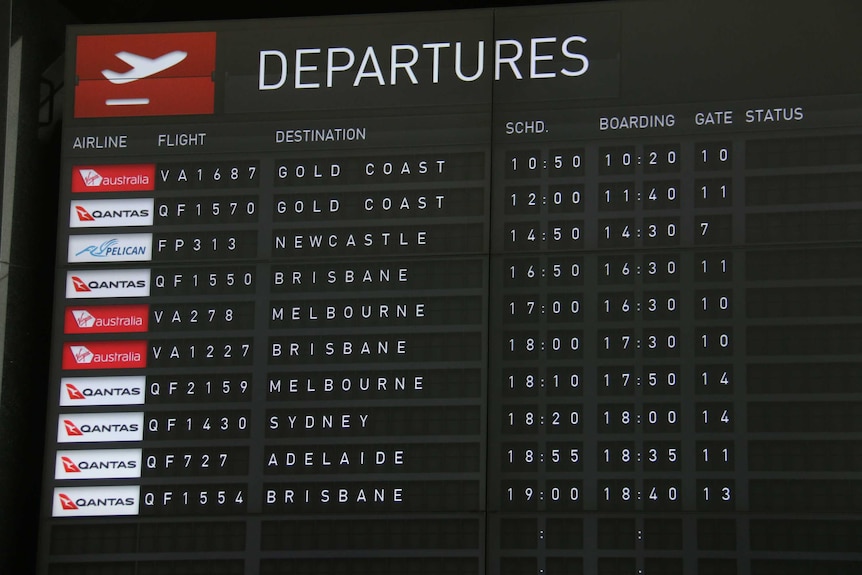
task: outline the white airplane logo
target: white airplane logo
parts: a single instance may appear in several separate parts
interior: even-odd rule
[[[124,84],[148,77],[174,66],[184,60],[187,56],[187,52],[177,50],[165,54],[156,58],[150,58],[123,51],[116,53],[115,56],[132,67],[132,69],[126,72],[120,73],[110,70],[103,70],[102,73],[112,84]]]
[[[133,68],[122,73],[107,69],[102,71],[103,76],[113,84],[125,84],[149,77],[174,66],[181,62],[187,57],[188,53],[184,51],[176,50],[155,58],[151,58],[124,51],[119,52],[114,55]],[[115,105],[144,105],[149,104],[149,98],[125,98],[121,99],[107,99],[106,104],[110,106]]]

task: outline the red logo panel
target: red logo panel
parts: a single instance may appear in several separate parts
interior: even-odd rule
[[[143,191],[153,191],[155,186],[155,164],[118,164],[111,165],[76,166],[72,168],[72,176],[71,189],[73,193],[98,192]]]
[[[74,113],[75,118],[212,114],[214,110],[214,81],[216,42],[216,32],[80,36],[77,41],[75,98]]]
[[[62,359],[62,369],[67,370],[76,370],[145,368],[147,361],[146,341],[120,341],[112,342],[108,341],[94,342],[68,343],[64,344]]]
[[[149,305],[144,304],[137,305],[79,306],[71,306],[66,308],[64,322],[64,333],[69,334],[96,333],[145,332],[148,328]]]

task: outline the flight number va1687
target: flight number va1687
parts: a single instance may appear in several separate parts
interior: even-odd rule
[[[157,172],[157,189],[183,189],[206,188],[256,187],[259,182],[259,161],[239,161],[234,163],[230,162],[205,162],[174,164],[159,164]]]

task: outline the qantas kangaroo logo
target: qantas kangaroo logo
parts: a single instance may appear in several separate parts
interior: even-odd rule
[[[85,400],[86,398],[80,390],[76,387],[70,383],[66,383],[66,388],[68,395],[71,400]]]
[[[73,460],[66,456],[62,456],[61,459],[65,472],[70,473],[79,473],[82,471]]]
[[[78,507],[69,496],[63,493],[59,493],[58,496],[63,510],[78,510]]]
[[[79,429],[75,423],[70,420],[66,419],[63,422],[66,432],[68,436],[83,436],[83,432]]]
[[[72,281],[76,292],[90,292],[91,290],[83,280],[77,276],[72,276]]]
[[[78,216],[79,221],[84,222],[96,222],[95,218],[82,206],[75,206],[75,209]]]

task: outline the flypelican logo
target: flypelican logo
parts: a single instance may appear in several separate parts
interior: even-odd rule
[[[152,234],[127,234],[114,237],[101,235],[89,235],[69,236],[68,262],[73,263],[104,261],[149,261],[151,257]]]
[[[67,272],[66,285],[66,298],[72,299],[95,298],[147,297],[150,293],[150,269],[138,269],[136,270],[79,270]]]
[[[72,181],[71,192],[76,193],[110,192],[153,191],[155,184],[155,164],[118,164],[114,165],[101,165],[79,166],[74,167],[72,171]]]
[[[64,406],[119,405],[136,405],[143,404],[145,400],[145,376],[111,376],[109,377],[78,377],[62,378],[59,405]]]
[[[119,240],[115,238],[112,238],[103,242],[99,245],[89,245],[79,251],[75,252],[74,256],[77,257],[85,253],[95,257],[107,257],[110,255],[122,255],[123,250],[116,246],[119,244]]]
[[[191,32],[87,36],[79,36],[77,40],[75,101],[74,114],[75,118],[203,114],[212,114],[214,110],[216,34],[212,32]]]
[[[56,488],[54,492],[52,510],[52,517],[99,516],[126,516],[137,515],[139,511],[140,486],[101,486],[99,487],[72,487]]]

